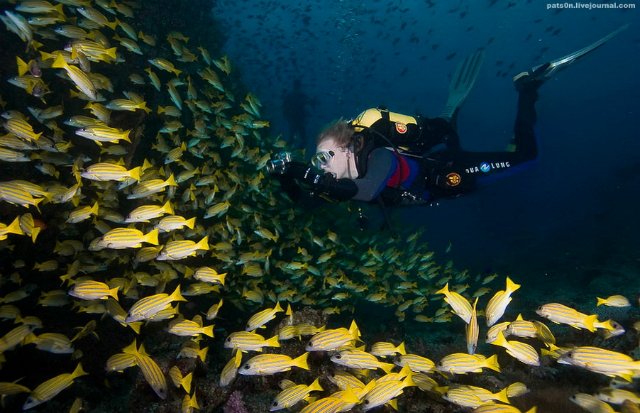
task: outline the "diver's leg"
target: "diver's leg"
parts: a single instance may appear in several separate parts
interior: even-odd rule
[[[451,121],[444,118],[439,117],[437,118],[422,118],[420,124],[420,129],[421,137],[426,143],[426,148],[431,149],[438,145],[443,144],[450,150],[461,150],[459,139],[455,129],[454,125]]]

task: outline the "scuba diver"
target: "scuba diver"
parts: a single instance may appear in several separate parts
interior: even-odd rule
[[[307,144],[306,126],[308,110],[307,108],[309,104],[316,104],[309,100],[308,96],[302,91],[300,79],[296,78],[293,83],[293,89],[283,94],[282,107],[282,113],[288,124],[289,132],[289,143],[294,147],[301,148],[305,148]]]
[[[449,87],[449,96],[441,116],[434,118],[415,117],[390,112],[384,108],[368,109],[352,120],[338,120],[329,125],[318,137],[316,153],[309,164],[293,161],[290,153],[278,153],[267,164],[268,171],[279,178],[283,188],[295,202],[305,193],[336,201],[353,200],[369,202],[378,200],[389,223],[384,206],[427,204],[441,198],[455,197],[471,192],[489,176],[511,170],[538,157],[534,127],[536,120],[535,104],[540,86],[553,75],[605,43],[627,27],[623,26],[592,44],[561,58],[532,68],[515,76],[513,80],[519,95],[513,138],[509,149],[501,152],[472,152],[461,149],[456,129],[456,120],[459,109],[472,87],[482,64],[484,52],[480,49],[468,57],[457,67]]]

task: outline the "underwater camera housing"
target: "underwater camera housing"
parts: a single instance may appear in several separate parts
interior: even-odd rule
[[[281,152],[276,154],[267,162],[266,167],[267,172],[271,174],[277,174],[282,175],[285,173],[287,164],[292,161],[292,154],[289,152]]]

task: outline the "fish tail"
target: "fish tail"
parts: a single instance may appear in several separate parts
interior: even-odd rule
[[[63,69],[67,67],[67,64],[62,54],[61,53],[57,53],[59,54],[56,54],[55,59],[51,66],[53,68],[61,68]]]
[[[136,167],[132,169],[129,172],[131,178],[137,181],[140,181],[141,167]]]
[[[140,328],[142,324],[142,322],[138,321],[134,322],[131,322],[127,324],[136,334],[139,334],[140,332]]]
[[[29,68],[27,63],[18,56],[16,56],[17,65],[18,69],[18,76],[22,76],[26,73],[28,72]]]
[[[170,201],[168,201],[163,205],[162,210],[168,214],[174,214],[174,211],[171,205]]]
[[[159,230],[156,228],[144,236],[144,241],[145,241],[153,245],[159,245],[158,238],[158,236]]]
[[[583,323],[586,329],[587,329],[591,332],[594,332],[596,329],[594,325],[598,320],[597,319],[597,315],[593,314],[595,315],[591,315],[584,318]]]
[[[190,393],[191,386],[192,382],[193,374],[192,372],[183,377],[183,378],[180,383],[187,393]]]
[[[400,345],[397,346],[395,350],[402,355],[406,355],[405,345],[404,342],[401,342]]]
[[[38,227],[34,227],[34,228],[31,233],[32,243],[35,243],[38,236],[42,229],[43,228]]]
[[[19,235],[23,235],[24,233],[21,228],[20,224],[20,220],[17,216],[12,222],[5,230],[6,233],[11,233]]]
[[[603,298],[597,297],[597,302],[596,306],[600,306],[606,304],[607,300]]]
[[[202,328],[202,334],[203,334],[209,337],[213,337],[213,325],[209,326],[207,326]]]
[[[281,307],[279,302],[277,302],[274,308],[274,312],[281,312],[283,311],[282,307]]]
[[[180,285],[178,285],[174,291],[169,297],[171,301],[187,301],[181,294],[180,289]]]
[[[96,216],[98,215],[99,209],[99,205],[97,201],[96,201],[92,207],[90,209],[90,213]]]
[[[109,57],[110,57],[114,60],[116,60],[116,47],[111,48],[107,49],[106,48],[106,52]]]
[[[196,245],[196,249],[205,250],[209,250],[208,237],[209,236],[206,236],[200,240]]]
[[[493,370],[497,372],[501,371],[498,363],[497,354],[494,354],[494,355],[486,359],[486,367]]]
[[[185,224],[188,228],[193,229],[195,225],[195,222],[196,218],[194,217],[187,220],[186,220]]]
[[[204,347],[204,348],[197,352],[197,355],[203,363],[205,362],[209,347]]]
[[[308,365],[307,360],[309,353],[310,352],[305,352],[304,354],[292,360],[291,365],[294,366],[307,370],[309,370],[309,366]]]
[[[497,336],[495,340],[490,344],[493,344],[502,347],[504,347],[508,345],[507,341],[502,331],[500,331]]]
[[[442,294],[447,295],[449,293],[448,284],[447,282],[444,287],[441,289],[435,292],[434,294]]]
[[[521,287],[521,285],[514,283],[508,276],[506,279],[506,291],[513,292],[517,290]]]
[[[319,383],[319,378],[316,378],[308,388],[309,391],[322,391],[324,390]]]
[[[115,287],[111,289],[109,289],[108,295],[112,297],[117,301],[118,301],[118,293],[119,287]]]
[[[269,347],[280,347],[279,341],[278,338],[279,338],[277,334],[266,341],[266,345]]]
[[[81,363],[78,363],[77,367],[75,369],[71,375],[70,379],[72,380],[78,377],[80,377],[88,374],[87,372],[83,370]]]
[[[524,413],[537,413],[537,407],[535,406],[534,405],[531,409]]]
[[[506,387],[500,391],[499,392],[494,394],[495,399],[507,404],[510,404],[510,402],[507,396],[508,392],[508,387]]]
[[[380,363],[379,367],[387,374],[389,374],[395,366],[394,364],[388,363]]]
[[[173,172],[167,179],[165,182],[165,185],[170,186],[177,186],[177,182],[175,180]]]

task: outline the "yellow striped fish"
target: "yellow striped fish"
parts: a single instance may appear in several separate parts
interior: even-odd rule
[[[300,401],[304,399],[313,391],[323,391],[323,389],[320,385],[317,377],[312,384],[308,385],[303,384],[290,386],[286,388],[277,395],[272,403],[271,403],[269,411],[276,411],[292,407]]]
[[[485,312],[487,326],[490,327],[498,321],[503,315],[508,305],[512,299],[511,294],[520,288],[520,285],[516,284],[508,277],[506,279],[506,289],[496,292],[494,296],[490,300],[487,305]]]
[[[180,229],[184,227],[191,229],[195,228],[195,224],[196,218],[194,217],[189,219],[185,219],[184,217],[176,215],[170,215],[163,218],[154,226],[162,232],[168,232]]]
[[[171,295],[164,293],[157,294],[147,297],[145,297],[139,300],[131,307],[125,320],[126,323],[144,320],[151,318],[164,309],[170,306],[173,301],[187,301],[182,296],[180,292],[180,286],[179,284]]]
[[[25,120],[17,117],[12,117],[7,120],[4,124],[5,129],[12,134],[18,137],[27,141],[37,141],[43,133],[35,133],[32,126]]]
[[[220,386],[225,387],[231,383],[235,378],[237,374],[238,368],[240,367],[242,358],[242,351],[236,351],[236,353],[225,365],[221,373],[220,380]]]
[[[230,348],[245,351],[261,351],[265,347],[280,347],[279,338],[277,335],[270,338],[271,339],[266,339],[261,335],[252,332],[242,331],[236,332],[229,335],[225,341],[224,346],[226,348]]]
[[[539,357],[535,349],[529,344],[517,341],[507,341],[501,331],[495,340],[491,344],[505,348],[510,355],[525,364],[539,367],[540,363]]]
[[[347,390],[336,392],[327,397],[320,399],[314,401],[300,411],[300,413],[335,413],[345,411],[349,411],[357,403],[361,401],[352,389],[347,389]]]
[[[268,322],[274,319],[277,313],[284,312],[278,301],[274,307],[275,308],[268,308],[257,313],[250,317],[247,323],[245,331],[253,331],[264,326]]]
[[[106,233],[100,238],[98,240],[98,246],[104,248],[115,249],[140,248],[143,242],[149,243],[153,245],[158,245],[158,230],[155,229],[146,234],[134,228],[114,228]]]
[[[162,192],[168,186],[177,186],[177,183],[175,179],[173,174],[169,174],[171,175],[165,180],[159,179],[155,179],[144,181],[139,183],[133,188],[131,193],[127,197],[127,199],[134,199],[145,198],[156,193]]]
[[[9,181],[0,183],[0,200],[25,207],[32,205],[37,206],[45,198],[38,198],[33,196],[26,187],[22,185],[18,182],[14,181]]]
[[[97,163],[89,166],[85,171],[81,172],[81,176],[87,179],[98,181],[123,181],[129,178],[139,181],[140,179],[140,167],[136,167],[129,170],[122,166],[110,163],[104,162],[102,163]]]
[[[588,315],[581,313],[574,309],[558,303],[549,303],[543,305],[536,310],[537,314],[557,324],[567,324],[577,329],[586,329],[593,333],[596,329],[594,324],[598,322],[597,315]]]
[[[534,338],[538,336],[538,327],[534,322],[530,321],[524,320],[521,314],[519,314],[515,321],[511,322],[507,328],[505,329],[503,333],[505,337],[513,335],[514,336],[525,338]]]
[[[406,353],[405,347],[403,342],[396,346],[392,343],[386,342],[377,342],[372,345],[370,352],[372,354],[379,357],[395,356],[397,353],[402,355]]]
[[[23,410],[27,410],[39,405],[51,399],[65,389],[71,386],[76,378],[80,377],[87,374],[82,368],[80,362],[72,373],[64,373],[54,377],[38,385],[31,393],[23,406]]]
[[[385,373],[389,373],[395,366],[394,364],[381,362],[373,355],[364,351],[355,349],[350,349],[341,351],[330,358],[335,363],[349,368],[360,369],[382,369]]]
[[[71,80],[80,91],[88,98],[92,101],[97,101],[98,99],[97,91],[96,87],[87,74],[79,68],[73,65],[67,63],[62,53],[57,53],[54,61],[50,67],[64,69]]]
[[[411,375],[409,375],[401,381],[400,380],[377,382],[373,387],[366,395],[363,401],[363,410],[367,411],[374,408],[391,402],[391,405],[397,409],[397,404],[391,399],[395,399],[398,396],[403,393],[403,389],[407,387],[416,385],[413,380]]]
[[[625,354],[601,348],[588,346],[574,348],[560,357],[557,361],[562,364],[568,364],[584,368],[591,371],[611,377],[620,377],[630,382],[634,376],[639,374],[640,368],[640,361],[635,361],[629,356]]]
[[[86,220],[91,217],[91,215],[97,216],[99,211],[99,207],[98,202],[94,202],[93,206],[85,206],[79,207],[71,211],[65,223],[78,223]]]
[[[592,395],[584,393],[576,393],[568,399],[587,411],[593,413],[616,413],[612,406]]]
[[[443,288],[435,292],[435,294],[444,294],[445,296],[444,300],[450,305],[454,313],[464,320],[467,325],[470,321],[472,314],[472,309],[471,305],[467,299],[458,293],[454,291],[450,291],[447,283]]]
[[[207,326],[203,326],[201,320],[197,321],[182,319],[181,321],[180,319],[171,323],[168,329],[169,333],[180,336],[197,336],[203,334],[209,337],[213,337],[213,325]]]
[[[184,377],[179,367],[173,366],[169,371],[169,376],[175,387],[182,387],[187,393],[191,393],[191,385],[192,381],[193,373],[188,373]]]
[[[302,369],[309,370],[309,367],[307,363],[308,351],[302,355],[294,359],[286,355],[280,354],[264,354],[255,356],[250,359],[241,366],[238,372],[243,375],[268,375],[291,370],[292,367],[297,367]]]
[[[166,379],[162,371],[155,361],[151,357],[146,354],[142,345],[141,344],[139,352],[138,350],[135,355],[137,364],[141,370],[145,379],[159,397],[164,400],[167,395],[167,384]]]
[[[137,360],[135,355],[126,353],[118,353],[113,355],[107,360],[105,370],[108,372],[121,372],[128,368],[133,367],[137,365]]]
[[[76,130],[76,135],[80,136],[93,141],[101,147],[102,142],[113,143],[118,143],[121,139],[127,142],[131,142],[129,137],[130,133],[130,129],[124,131],[116,128],[112,128],[105,125],[97,125],[93,126],[89,126]]]
[[[396,365],[403,367],[407,366],[414,372],[418,372],[429,373],[433,371],[435,367],[435,363],[429,359],[425,357],[413,354],[406,354],[400,356],[396,361]]]
[[[69,292],[71,296],[85,300],[105,300],[112,296],[116,300],[118,300],[118,293],[119,287],[110,288],[107,284],[101,282],[90,280],[77,282]]]
[[[625,296],[621,295],[613,295],[606,298],[597,297],[597,302],[596,306],[606,305],[605,306],[624,308],[631,306],[630,302]]]
[[[470,372],[481,373],[483,368],[488,368],[500,373],[500,370],[496,355],[487,358],[482,355],[476,354],[472,355],[464,353],[454,353],[444,357],[437,365],[436,367],[439,371],[452,374],[465,374]]]
[[[473,413],[522,413],[519,409],[515,407],[510,405],[502,404],[489,403],[481,406],[473,410]],[[525,412],[526,413],[537,413],[537,409],[535,406]]]
[[[191,256],[195,256],[198,250],[202,250],[209,251],[208,236],[204,236],[198,243],[190,240],[179,240],[167,242],[156,259],[160,261],[167,260],[177,260]]]
[[[225,279],[227,273],[220,274],[212,268],[208,267],[200,267],[195,271],[194,276],[195,279],[205,282],[224,285]]]
[[[319,332],[312,337],[306,347],[306,351],[331,351],[350,343],[354,342],[360,338],[360,332],[355,322],[353,320],[349,329],[344,328],[332,329]]]
[[[466,335],[467,349],[469,354],[474,354],[477,348],[477,344],[479,335],[479,327],[477,319],[477,313],[476,309],[477,307],[478,297],[476,297],[473,306],[472,311],[472,315],[470,321],[466,327]]]
[[[0,337],[0,354],[5,352],[14,348],[19,344],[33,331],[33,327],[26,324],[24,324],[14,328],[5,334],[4,336]]]
[[[124,222],[127,223],[144,222],[148,222],[152,219],[157,218],[166,214],[173,214],[174,211],[169,200],[163,206],[155,205],[143,205],[138,207],[131,211],[127,217]]]

